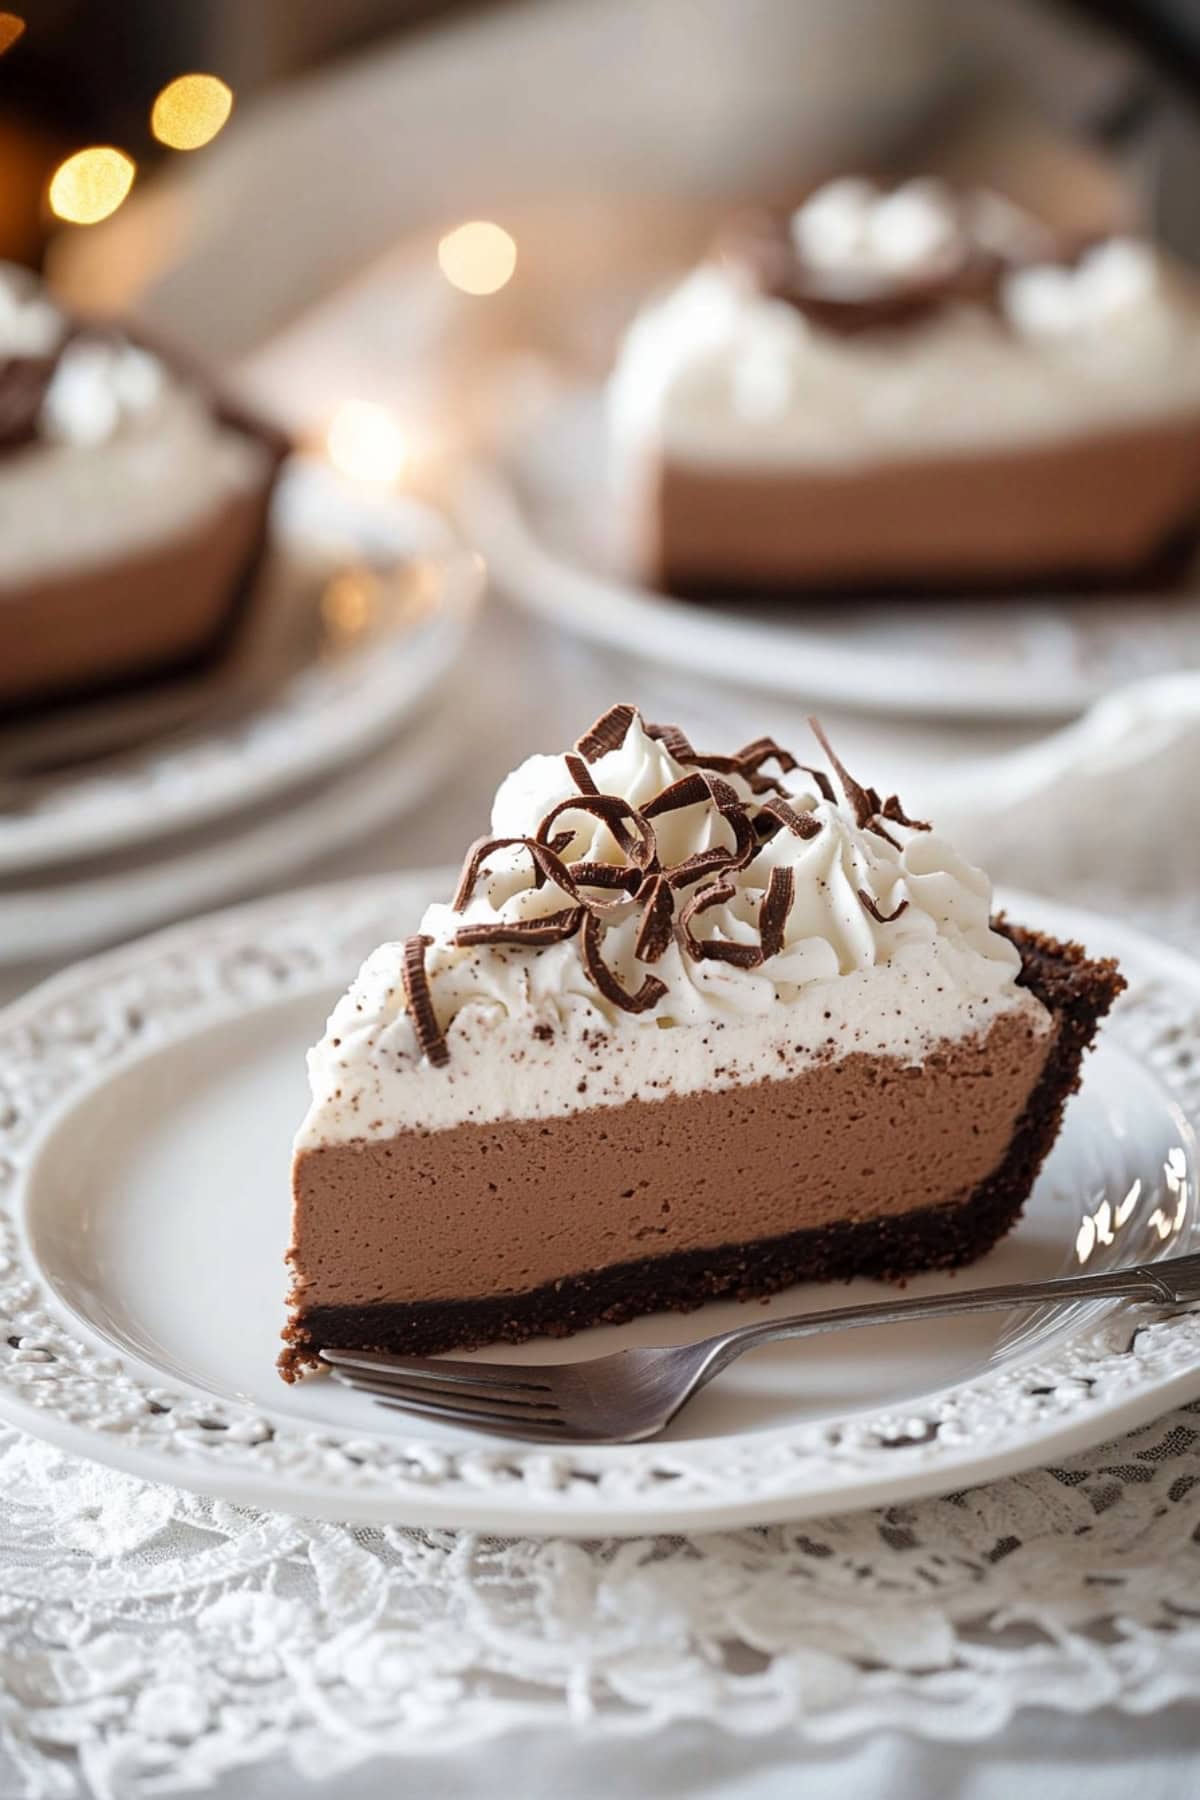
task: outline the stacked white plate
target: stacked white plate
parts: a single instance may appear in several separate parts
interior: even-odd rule
[[[273,519],[273,544],[254,618],[233,660],[205,676],[7,726],[0,730],[0,966],[61,959],[273,882],[393,821],[428,793],[448,767],[452,741],[449,697],[482,591],[482,563],[460,548],[441,516],[418,502],[352,486],[319,461],[297,458],[280,483]]]

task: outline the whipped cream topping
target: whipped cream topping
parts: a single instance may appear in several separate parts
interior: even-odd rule
[[[369,957],[308,1060],[313,1099],[297,1147],[519,1116],[537,1117],[791,1075],[811,1063],[859,1051],[918,1063],[932,1045],[978,1033],[999,1015],[1020,1011],[1038,1032],[1049,1028],[1048,1014],[1018,982],[1019,953],[991,924],[991,884],[931,831],[903,821],[891,801],[868,821],[864,808],[879,797],[849,784],[838,799],[828,778],[793,769],[776,781],[771,761],[682,758],[634,714],[620,742],[588,763],[588,773],[601,795],[617,796],[652,822],[655,860],[667,883],[685,860],[710,851],[718,868],[673,888],[674,919],[665,946],[646,954],[645,905],[608,887],[540,880],[526,845],[490,848],[465,905],[431,905],[421,923],[427,997],[446,1058],[440,1065],[424,1053],[404,977],[405,945],[386,943]],[[613,820],[579,810],[578,757],[534,755],[501,784],[492,813],[493,838],[529,838],[561,806],[547,835],[564,863],[628,872],[632,852],[614,836]],[[600,987],[588,964],[583,931],[537,947],[519,939],[533,924],[568,913],[582,898],[616,905],[601,914],[600,953],[622,994],[636,994],[650,977],[662,990],[646,1009],[632,1012]],[[656,811],[655,799],[698,770],[717,776],[717,797]],[[741,867],[728,866],[739,837],[730,820],[729,789],[753,835]],[[785,913],[768,929],[763,904],[773,890],[789,894]],[[516,941],[455,941],[507,933]]]
[[[961,210],[948,186],[932,178],[909,181],[888,194],[866,179],[849,176],[828,183],[792,214],[789,226],[794,247],[806,266],[851,288],[885,278],[912,278],[935,268],[957,252],[963,229]]]
[[[25,270],[0,265],[0,360],[18,357],[42,357],[52,355],[66,331],[66,322],[61,312],[42,291],[35,278]]]
[[[995,306],[959,296],[902,327],[843,334],[816,324],[785,299],[761,293],[735,265],[705,264],[643,310],[626,335],[608,388],[608,413],[618,475],[650,453],[733,466],[831,465],[959,451],[982,451],[1191,414],[1200,409],[1200,306],[1190,285],[1140,240],[1110,240],[1089,251],[1072,267],[1033,260],[1000,276]],[[816,266],[857,283],[890,275],[914,278],[952,242],[949,205],[935,183],[915,183],[884,197],[864,183],[839,181],[812,198],[792,219],[793,237]],[[1001,256],[1030,256],[1040,229],[998,196],[979,195],[970,201],[971,240]]]
[[[264,479],[270,458],[266,446],[217,418],[209,397],[183,375],[115,331],[84,330],[65,342],[36,415],[36,437],[0,458],[0,584],[35,582],[93,562],[135,552],[214,517],[228,499]],[[65,323],[56,308],[15,277],[23,273],[0,271],[0,355],[19,337],[31,355],[34,343],[51,355],[61,342]]]

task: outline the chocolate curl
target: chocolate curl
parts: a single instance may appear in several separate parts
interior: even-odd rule
[[[735,845],[728,862],[729,870],[745,868],[757,852],[758,843],[744,803],[739,798],[734,789],[719,778],[701,770],[701,776],[707,783],[714,804],[721,815],[734,830]]]
[[[719,880],[694,895],[685,905],[679,917],[679,927],[685,951],[694,960],[715,960],[746,968],[758,967],[763,961],[762,947],[720,940],[699,940],[691,932],[691,922],[702,913],[733,898],[736,890],[731,881]]]
[[[872,790],[866,789],[851,776],[833,749],[818,719],[810,717],[808,723],[839,780],[846,798],[854,811],[856,823],[860,828],[868,826],[879,810],[880,804],[879,796]]]
[[[433,940],[428,936],[417,934],[404,939],[402,950],[402,978],[407,1008],[421,1052],[432,1065],[442,1066],[450,1061],[449,1051],[440,1027],[432,1001],[425,965],[425,950]]]
[[[643,806],[641,810],[644,818],[649,819],[711,799],[710,788],[703,775],[697,770],[690,774],[680,778]]]
[[[578,811],[600,819],[608,827],[619,847],[637,870],[648,873],[656,863],[657,851],[653,828],[639,810],[619,795],[597,794],[572,796],[558,803],[541,821],[536,834],[538,844],[547,844],[550,826],[564,813]],[[632,834],[625,826],[626,819],[633,825]]]
[[[795,883],[794,871],[789,867],[777,867],[772,870],[767,888],[760,906],[759,927],[764,962],[784,949],[784,933],[787,919],[794,901]]]
[[[635,944],[635,954],[639,961],[652,964],[660,960],[670,945],[673,936],[674,896],[668,877],[661,874],[647,878],[637,896],[644,908]]]
[[[789,773],[799,766],[794,756],[769,736],[763,736],[744,746],[734,753],[734,761],[746,775],[758,772],[764,762],[774,760],[782,772]]]
[[[881,924],[890,924],[899,918],[908,907],[909,901],[903,898],[892,913],[884,914],[880,909],[877,901],[865,890],[860,888],[857,892],[857,896],[864,908],[875,921]]]
[[[822,798],[833,804],[837,804],[837,796],[834,788],[827,774],[821,769],[808,765],[800,765],[800,769],[812,777]]]
[[[585,734],[576,742],[575,749],[587,763],[594,762],[607,753],[620,747],[623,743],[636,714],[636,709],[630,704],[618,704],[599,717]]]
[[[811,839],[819,834],[822,828],[820,821],[811,813],[798,811],[781,797],[773,797],[762,804],[760,815],[767,814],[795,835],[803,839]]]
[[[57,354],[32,356],[28,355],[0,356],[0,452],[19,449],[37,438],[39,414],[57,364]]]
[[[709,876],[718,874],[730,868],[730,852],[718,845],[692,854],[681,863],[674,866],[665,872],[673,889],[681,889]]]
[[[912,829],[929,832],[932,828],[929,823],[908,817],[903,810],[897,795],[891,795],[884,801],[880,811],[883,817]]]
[[[654,740],[662,742],[670,755],[678,762],[688,764],[697,761],[696,754],[689,740],[678,725],[647,723],[643,725],[645,733]]]
[[[575,753],[568,753],[564,759],[567,768],[580,792],[585,794],[594,795],[599,791],[587,765],[583,757]]]
[[[482,837],[476,840],[468,850],[451,905],[453,911],[462,912],[472,897],[483,865],[489,855],[499,849],[521,846],[529,850],[534,866],[534,885],[540,888],[547,878],[570,893],[570,884],[561,880],[566,871],[558,853],[570,839],[570,834],[556,838],[548,845],[528,837]]]
[[[571,884],[568,890],[587,910],[605,914],[618,913],[629,906],[645,878],[636,867],[585,861],[578,861],[567,865],[566,872]],[[600,899],[593,895],[580,893],[579,888],[599,888],[613,893],[612,899]]]
[[[526,947],[542,947],[568,940],[577,932],[584,918],[585,908],[579,905],[540,917],[520,920],[487,922],[460,927],[453,939],[456,947],[511,944]]]
[[[636,1014],[652,1009],[668,991],[666,985],[654,975],[647,975],[636,993],[627,992],[604,961],[601,951],[602,926],[594,914],[588,913],[584,920],[582,942],[582,961],[587,976],[604,996],[623,1011]]]

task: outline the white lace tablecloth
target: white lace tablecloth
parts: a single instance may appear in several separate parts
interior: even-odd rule
[[[935,1500],[797,1526],[695,1538],[579,1545],[344,1527],[240,1510],[74,1460],[15,1431],[0,1431],[0,1800],[118,1799],[213,1789],[225,1800],[423,1796],[705,1796],[707,1800],[793,1800],[798,1759],[827,1800],[923,1800],[935,1789],[1006,1800],[1019,1780],[1044,1800],[1071,1800],[1086,1771],[1089,1798],[1185,1800],[1200,1777],[1200,1404],[1054,1468]],[[1100,735],[1085,721],[1044,757],[997,764],[986,784],[1001,876],[1018,881],[1068,867],[1070,898],[1116,903],[1185,946],[1200,938],[1193,788],[1195,694],[1187,687],[1153,702],[1160,729],[1146,731],[1144,694],[1112,712]],[[470,723],[487,755],[403,835],[405,862],[445,862],[478,827],[495,768],[574,736],[620,690],[661,713],[672,704],[708,742],[766,727],[798,740],[800,722],[726,693],[674,696],[649,672],[601,665],[519,620],[493,611],[480,652],[491,678]],[[849,766],[873,774],[884,737],[905,798],[924,811],[939,761],[963,756],[963,734],[831,719]],[[397,847],[385,837],[323,874],[385,868]],[[1127,826],[1119,869],[1095,852],[1117,809]],[[986,830],[963,804],[955,828]],[[1175,832],[1173,857],[1151,854]]]

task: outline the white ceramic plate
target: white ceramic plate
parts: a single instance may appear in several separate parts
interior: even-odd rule
[[[273,514],[273,561],[251,628],[230,665],[201,680],[13,726],[0,735],[0,876],[144,845],[241,812],[348,766],[393,736],[413,717],[462,652],[483,586],[479,557],[460,549],[440,515],[412,498],[355,488],[318,459],[294,457],[281,478]],[[103,757],[87,754],[102,744],[117,746]]]
[[[48,885],[27,881],[0,896],[0,969],[44,960],[65,960],[179,917],[250,893],[393,824],[422,801],[448,770],[462,743],[452,704],[423,715],[403,738],[321,783],[309,786],[282,806],[276,802],[173,841],[165,854],[131,859],[70,877],[53,870]]]
[[[591,1449],[527,1447],[409,1421],[317,1376],[287,1390],[272,1368],[283,1305],[289,1138],[306,1100],[303,1052],[359,956],[379,939],[412,929],[422,904],[451,878],[431,875],[275,899],[177,929],[71,970],[0,1016],[0,1414],[72,1451],[249,1504],[319,1515],[520,1533],[628,1533],[723,1527],[894,1501],[1011,1472],[1116,1433],[1200,1391],[1200,1313],[1165,1317],[1095,1307],[1047,1316],[990,1316],[774,1346],[741,1360],[655,1444]],[[1032,1275],[1181,1249],[1195,1237],[1200,967],[1111,923],[1014,899],[1016,915],[1121,954],[1131,980],[1020,1226],[972,1275],[982,1280]],[[506,1353],[533,1362],[706,1333],[747,1312],[724,1303],[687,1317],[662,1317]],[[791,1311],[823,1302],[828,1292],[798,1289],[770,1304]]]
[[[750,601],[699,606],[655,593],[636,582],[622,548],[605,466],[602,408],[594,388],[562,395],[517,432],[494,461],[469,470],[459,494],[462,527],[487,558],[495,578],[514,600],[577,635],[623,654],[703,677],[804,700],[898,714],[939,717],[1064,718],[1138,677],[1200,666],[1200,593],[1035,600],[1010,598],[764,606]]]

